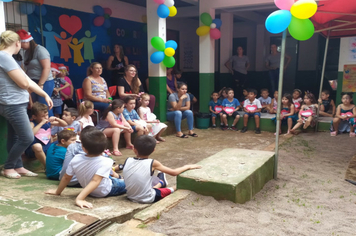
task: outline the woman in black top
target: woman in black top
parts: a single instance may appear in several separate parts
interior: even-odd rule
[[[107,69],[112,71],[112,85],[116,85],[117,86],[119,82],[119,80],[124,74],[125,68],[129,63],[127,56],[124,55],[124,51],[122,46],[118,44],[115,44],[113,49],[114,53],[114,55],[112,55],[108,58],[107,63]]]

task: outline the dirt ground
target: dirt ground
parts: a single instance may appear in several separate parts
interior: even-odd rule
[[[328,133],[304,133],[289,139],[280,146],[278,180],[272,180],[255,196],[253,200],[244,204],[237,204],[227,201],[217,201],[211,197],[193,194],[168,212],[161,215],[158,221],[149,226],[149,230],[170,235],[320,235],[355,235],[356,207],[356,186],[344,181],[345,171],[351,158],[355,153],[355,138],[350,138],[346,134],[331,138]],[[173,165],[186,164],[188,157],[190,162],[198,161],[227,147],[240,147],[254,149],[264,149],[269,143],[273,143],[273,134],[263,133],[264,139],[251,135],[247,139],[239,132],[236,136],[227,132],[224,141],[214,140],[213,132],[209,132],[212,134],[206,147],[195,149],[195,142],[184,140],[178,140],[177,144],[185,148],[187,154],[176,154],[167,150]],[[213,142],[220,145],[211,145]]]

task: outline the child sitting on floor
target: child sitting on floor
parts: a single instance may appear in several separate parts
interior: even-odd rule
[[[245,110],[243,125],[244,125],[241,131],[241,133],[245,133],[247,130],[247,126],[248,120],[250,117],[254,117],[255,121],[256,128],[255,132],[256,134],[260,134],[261,133],[260,126],[260,120],[261,112],[260,114],[262,107],[260,102],[257,98],[256,100],[257,92],[255,89],[248,89],[248,97],[249,98],[244,101],[244,112]]]
[[[83,189],[77,197],[75,201],[77,206],[81,208],[93,208],[93,205],[84,199],[89,195],[100,198],[102,197],[122,195],[126,192],[124,180],[111,177],[113,161],[112,159],[101,156],[102,153],[105,149],[107,144],[107,140],[104,134],[100,130],[96,129],[83,133],[80,137],[82,143],[83,151],[87,154],[77,154],[68,165],[66,172],[56,190],[51,190],[44,192],[47,194],[60,195],[72,178],[75,175]]]
[[[268,89],[264,88],[262,89],[261,90],[261,97],[257,99],[260,101],[260,102],[262,106],[261,112],[263,113],[267,112],[267,108],[272,101],[271,97],[269,97],[269,94]]]
[[[319,115],[322,116],[332,117],[335,115],[336,107],[334,102],[333,99],[329,98],[330,94],[331,93],[327,90],[323,90],[321,94],[321,98],[318,100],[320,108]],[[329,109],[332,108],[332,110]]]
[[[156,202],[171,194],[176,190],[175,186],[171,188],[166,188],[168,184],[164,173],[175,176],[187,170],[201,168],[201,166],[195,165],[186,165],[180,168],[172,169],[163,165],[158,160],[149,159],[149,156],[154,152],[156,144],[155,139],[144,134],[143,136],[137,137],[134,143],[134,150],[136,157],[130,157],[126,159],[123,170],[123,174],[125,177],[125,181],[127,192],[127,197],[132,201],[140,203],[151,203]],[[160,180],[157,184],[153,185],[154,173],[155,170],[160,171],[157,176]]]
[[[55,180],[59,180],[59,174],[62,168],[66,152],[68,146],[76,141],[76,135],[73,131],[67,130],[62,130],[62,131],[58,133],[58,142],[52,143],[47,152],[46,161],[46,175],[48,179]]]
[[[314,96],[312,93],[308,92],[307,91],[304,97],[304,104],[301,108],[298,115],[298,119],[297,123],[290,132],[293,134],[296,134],[296,131],[299,127],[303,125],[303,129],[307,129],[309,126],[314,127],[316,123],[316,118],[318,106]]]
[[[349,129],[350,131],[350,137],[355,137],[354,127],[355,123],[356,112],[356,108],[354,104],[352,104],[352,93],[342,93],[342,104],[338,105],[336,113],[334,118],[331,124],[331,136],[335,136],[340,132],[348,132]]]
[[[292,99],[292,95],[287,93],[288,94],[284,94],[282,98],[282,104],[280,118],[281,122],[280,123],[280,127],[279,134],[281,134],[282,133],[281,128],[282,123],[287,123],[288,127],[287,135],[288,134],[289,134],[291,129],[292,129],[293,122],[295,121],[294,118],[295,117],[294,114],[295,114],[294,109],[294,105]],[[272,120],[276,121],[277,119],[277,114],[275,118],[272,118]]]
[[[79,116],[81,116],[77,119],[80,124],[81,128],[81,130],[85,128],[87,126],[94,126],[91,116],[93,114],[94,110],[94,105],[91,101],[87,100],[82,102],[81,103],[79,107]]]
[[[36,101],[33,105],[31,110],[32,114],[32,122],[30,122],[33,133],[35,138],[32,144],[26,149],[25,153],[27,157],[32,158],[36,158],[42,163],[45,168],[46,166],[46,153],[51,144],[51,130],[52,126],[61,126],[63,127],[67,125],[67,123],[61,119],[53,116],[48,118],[48,109],[47,105],[37,102]]]
[[[144,120],[141,119],[135,110],[134,110],[136,105],[136,101],[135,97],[131,96],[127,96],[125,99],[125,108],[123,112],[124,117],[131,126],[135,133],[136,131],[138,135],[138,136],[143,135],[147,135],[149,134],[152,127],[152,125],[151,124],[147,124]],[[133,146],[128,146],[126,147],[133,150]]]
[[[161,136],[162,133],[166,130],[167,126],[166,124],[160,122],[157,118],[155,114],[150,111],[152,110],[148,107],[149,101],[150,103],[150,98],[149,94],[145,93],[141,95],[141,105],[138,109],[138,113],[141,119],[152,125],[152,127],[151,131],[148,135],[154,137],[157,141],[157,143],[166,141]]]
[[[53,129],[52,130],[52,136],[54,136],[64,129],[67,129],[72,131],[79,135],[81,130],[81,126],[79,122],[76,120],[78,116],[78,111],[74,108],[65,108],[63,112],[62,119],[68,124],[64,127],[56,127]]]
[[[219,98],[219,96],[218,92],[214,91],[211,96],[212,100],[210,100],[209,105],[209,111],[211,112],[212,124],[212,128],[216,128],[216,118],[217,116],[221,116],[222,107],[222,103],[221,102],[218,98]],[[216,110],[218,109],[220,109],[220,110]],[[216,108],[217,106],[217,109]],[[218,108],[219,107],[221,108]],[[221,118],[220,119],[221,121]]]
[[[103,132],[107,137],[112,137],[113,150],[112,154],[116,156],[120,156],[122,155],[118,147],[121,133],[123,132],[126,143],[126,148],[131,149],[132,145],[131,140],[131,134],[133,130],[129,123],[126,120],[123,114],[124,108],[124,102],[120,99],[115,99],[109,107],[104,111],[102,116],[97,126],[97,128]]]
[[[240,109],[240,105],[239,101],[235,98],[234,97],[234,90],[230,88],[227,88],[226,91],[227,91],[228,97],[224,99],[222,103],[223,109],[221,116],[220,116],[223,122],[223,124],[221,127],[222,130],[227,130],[227,129],[235,131],[237,131],[236,125],[240,117],[238,110]],[[231,127],[228,127],[228,123],[227,118],[228,116],[232,116],[234,119],[234,120]]]

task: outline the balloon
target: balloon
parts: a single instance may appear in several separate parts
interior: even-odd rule
[[[35,14],[39,16],[40,16],[40,12],[41,13],[43,17],[44,16],[47,14],[47,10],[45,6],[43,5],[39,6],[36,6],[35,9]],[[41,7],[41,12],[40,10]]]
[[[1,0],[4,2],[11,2],[13,0]]]
[[[198,36],[203,36],[209,33],[210,29],[210,27],[208,26],[199,26],[201,27],[197,28],[196,33]]]
[[[101,6],[97,5],[96,4],[93,8],[93,12],[97,15],[102,16],[104,15],[104,10]]]
[[[99,27],[103,25],[105,21],[105,18],[102,16],[97,16],[94,20],[93,24],[95,24],[93,25]]]
[[[200,16],[200,19],[203,24],[207,26],[210,26],[212,22],[212,18],[211,18],[210,14],[205,12],[206,13],[202,13]]]
[[[216,40],[220,38],[221,37],[221,33],[219,29],[213,28],[215,29],[211,29],[210,32],[210,36],[211,38]]]
[[[164,4],[165,0],[153,0],[157,3],[160,4]]]
[[[290,10],[292,15],[297,18],[302,19],[307,19],[311,17],[316,13],[317,9],[317,5],[315,1],[313,0],[300,0],[296,2],[295,2],[291,8]]]
[[[175,52],[176,51],[172,48],[167,48],[164,50],[164,54],[169,57],[170,57],[174,56]]]
[[[112,10],[109,8],[103,8],[104,12],[104,14],[108,14],[110,17],[112,14]]]
[[[283,32],[288,26],[290,24],[292,16],[290,12],[286,10],[277,10],[269,15],[265,22],[265,26],[268,32],[269,31],[270,33],[277,34]]]
[[[20,12],[23,14],[28,14],[26,15],[32,14],[35,10],[35,5],[31,3],[21,3],[20,1]]]
[[[105,19],[104,24],[103,23],[104,28],[108,29],[109,27],[110,29],[111,25],[110,19]]]
[[[165,49],[165,44],[163,39],[157,36],[155,38],[154,36],[151,40],[151,45],[156,49],[160,51],[164,51]]]
[[[169,11],[170,11],[169,15],[170,17],[174,17],[177,13],[177,8],[174,6],[170,7],[169,6]]]
[[[165,48],[174,48],[172,49],[176,50],[178,46],[176,42],[174,40],[170,40],[165,43]]]
[[[155,52],[151,55],[150,59],[152,63],[157,64],[161,63],[163,60],[165,56],[164,52],[160,51],[156,52]]]
[[[173,57],[169,57],[165,56],[163,60],[163,64],[168,68],[170,68],[174,66],[175,64],[175,58]]]
[[[274,0],[275,5],[280,9],[283,10],[290,10],[293,4],[294,4],[294,0]]]
[[[167,18],[169,16],[170,12],[169,8],[166,5],[162,4],[157,8],[157,15],[161,18]]]
[[[164,3],[164,5],[168,6],[166,7],[170,7],[174,6],[175,3],[174,0],[165,0]]]
[[[108,14],[104,14],[104,18],[107,19],[111,18],[110,17],[110,15]]]
[[[210,26],[211,29],[215,29],[216,28],[216,24],[214,23],[213,22]]]
[[[213,21],[211,22],[216,24],[216,28],[220,28],[222,24],[222,23],[221,19],[216,19],[212,20]]]
[[[295,17],[292,16],[292,19],[289,26],[288,27],[289,32],[292,37],[298,40],[303,41],[308,39],[312,37],[315,31],[313,23],[308,19],[299,19]]]

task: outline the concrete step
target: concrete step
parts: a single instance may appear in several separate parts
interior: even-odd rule
[[[203,167],[201,169],[191,170],[184,172],[177,177],[177,185],[178,189],[185,189],[190,190],[202,195],[211,196],[219,200],[229,200],[238,203],[244,203],[252,199],[253,196],[260,191],[267,182],[273,178],[274,156],[274,152],[242,149],[226,149],[197,163]]]

